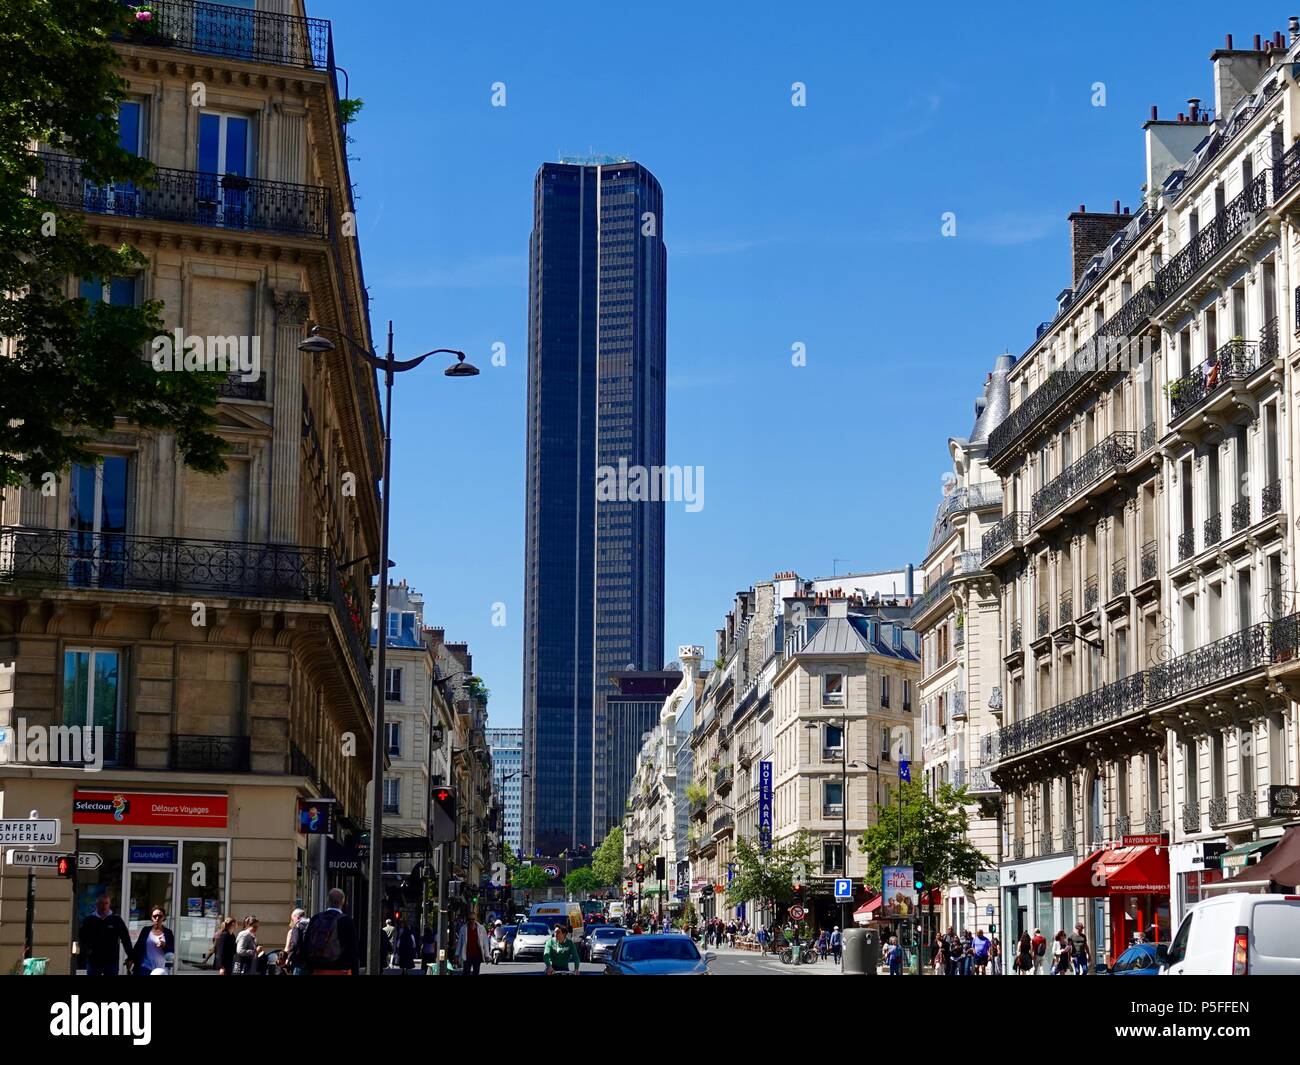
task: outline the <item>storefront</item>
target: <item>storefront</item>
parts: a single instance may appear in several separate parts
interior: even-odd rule
[[[1073,926],[1073,914],[1070,904],[1052,895],[1053,882],[1073,869],[1076,861],[1069,855],[1056,856],[1005,863],[999,867],[999,886],[1002,902],[1002,918],[999,935],[1009,954],[1024,931],[1032,935],[1037,927],[1049,940],[1057,930]],[[1010,966],[1004,966],[1004,973],[1011,974],[1015,970]]]
[[[1167,942],[1171,937],[1169,845],[1163,837],[1125,837],[1125,845],[1098,850],[1052,883],[1052,894],[1057,899],[1093,899],[1092,913],[1100,916],[1103,899],[1109,908],[1109,931],[1104,947],[1094,921],[1091,939],[1097,948],[1095,962],[1114,962],[1141,932],[1149,942]],[[1072,928],[1072,922],[1061,927]]]
[[[1227,843],[1212,841],[1196,841],[1174,844],[1168,849],[1172,884],[1170,908],[1171,935],[1181,923],[1189,906],[1207,897],[1206,890],[1209,885],[1219,882],[1225,877],[1220,865]]]

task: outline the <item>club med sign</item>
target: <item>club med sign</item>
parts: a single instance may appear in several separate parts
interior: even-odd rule
[[[223,794],[159,793],[122,791],[97,791],[76,789],[73,800],[73,823],[77,825],[120,825],[126,827],[209,828],[226,828],[228,823],[228,797]]]

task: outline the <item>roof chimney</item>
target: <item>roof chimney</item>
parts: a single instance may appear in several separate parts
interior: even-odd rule
[[[1252,92],[1268,68],[1266,58],[1259,50],[1260,37],[1256,35],[1254,52],[1233,51],[1230,44],[1227,50],[1215,51],[1211,56],[1213,66],[1215,115],[1226,118],[1241,99]]]
[[[1119,212],[1119,204],[1117,200],[1115,213],[1087,213],[1085,206],[1081,204],[1078,212],[1071,213],[1068,217],[1071,229],[1072,285],[1077,288],[1079,279],[1090,260],[1104,249],[1116,232],[1126,224],[1129,219]]]

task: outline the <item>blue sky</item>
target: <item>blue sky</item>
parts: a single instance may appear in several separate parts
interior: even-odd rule
[[[520,722],[528,261],[533,173],[544,160],[590,151],[635,157],[662,182],[668,263],[668,463],[705,467],[705,506],[696,514],[668,506],[666,659],[679,643],[711,643],[734,592],[787,567],[808,575],[883,568],[921,559],[947,458],[946,438],[970,431],[974,400],[997,353],[1022,353],[1069,279],[1068,211],[1137,203],[1144,178],[1142,124],[1154,102],[1170,117],[1193,95],[1214,102],[1209,54],[1232,32],[1238,45],[1286,26],[1287,9],[1187,2],[1176,9],[1103,2],[1079,10],[1048,5],[731,4],[437,4],[392,0],[367,5],[315,0],[308,13],[333,20],[336,56],[365,107],[353,129],[359,225],[377,335],[394,318],[400,357],[440,346],[463,347],[484,371],[476,380],[445,379],[431,364],[399,381],[395,415],[392,559],[426,598],[426,621],[469,643],[498,727]],[[791,106],[793,82],[806,83],[806,107]],[[490,105],[494,82],[506,83],[506,107]],[[941,236],[942,215],[956,213],[956,237]],[[793,344],[806,345],[807,366],[791,366]],[[506,366],[491,366],[492,344],[505,344]],[[1094,82],[1105,83],[1105,107],[1093,106]],[[492,625],[495,603],[505,604],[505,626]]]

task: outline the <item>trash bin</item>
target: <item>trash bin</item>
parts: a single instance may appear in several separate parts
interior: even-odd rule
[[[847,975],[875,975],[879,964],[880,950],[878,932],[874,929],[864,929],[852,928],[843,932],[843,973]]]

